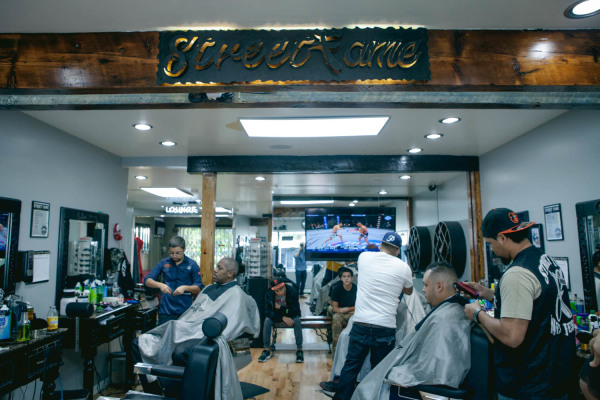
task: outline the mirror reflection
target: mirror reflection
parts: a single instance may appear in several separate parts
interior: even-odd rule
[[[77,220],[70,220],[69,225],[68,266],[67,276],[86,275],[101,277],[104,259],[104,254],[99,250],[104,248],[105,227],[103,223]]]
[[[105,214],[61,207],[60,230],[57,270],[56,304],[59,305],[64,289],[73,289],[78,282],[82,282],[88,279],[97,279],[102,280],[104,276],[104,261],[108,238],[108,228],[109,216]]]

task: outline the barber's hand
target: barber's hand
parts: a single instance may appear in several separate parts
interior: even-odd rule
[[[600,329],[596,329],[594,332],[594,336],[590,341],[589,343],[590,353],[593,358],[593,361],[589,363],[591,367],[596,367],[600,366]]]
[[[167,294],[171,294],[172,292],[169,286],[168,285],[163,283],[160,287],[161,292]]]
[[[176,296],[184,294],[185,290],[183,286],[179,286],[172,294],[175,296]]]
[[[474,302],[476,303],[470,303],[465,305],[464,311],[466,316],[468,319],[473,321],[475,311],[481,307],[478,303]]]
[[[477,292],[478,292],[480,296],[490,301],[493,300],[494,292],[493,290],[482,285],[476,282],[464,282],[464,283],[472,288]]]
[[[290,317],[284,316],[283,318],[283,322],[289,327],[293,326],[294,321]]]

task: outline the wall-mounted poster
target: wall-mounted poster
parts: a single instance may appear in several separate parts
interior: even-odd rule
[[[46,203],[37,201],[32,201],[31,217],[30,232],[30,237],[35,238],[48,238],[49,232],[49,223],[50,203]]]
[[[530,229],[530,239],[532,244],[543,252],[545,252],[544,237],[543,233],[542,224],[534,224]]]
[[[546,238],[548,241],[559,240],[564,240],[562,221],[561,204],[551,204],[553,205],[544,206],[544,216],[546,228]]]

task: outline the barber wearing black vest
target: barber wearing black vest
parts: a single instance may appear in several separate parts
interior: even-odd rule
[[[569,376],[575,351],[575,327],[572,318],[565,279],[560,269],[551,258],[532,245],[529,239],[529,229],[535,222],[521,222],[514,211],[504,208],[490,210],[482,222],[482,234],[485,240],[508,267],[494,291],[474,282],[468,282],[482,297],[494,302],[494,318],[484,312],[477,303],[468,304],[465,308],[466,316],[486,328],[496,339],[494,346],[494,361],[496,373],[496,385],[499,400],[524,399],[532,400],[553,399],[567,399],[569,388]]]

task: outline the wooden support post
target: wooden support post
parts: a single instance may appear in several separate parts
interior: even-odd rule
[[[471,252],[470,250],[471,262],[471,280],[477,282],[485,277],[485,273],[483,251],[484,246],[480,227],[482,220],[480,182],[479,171],[472,171],[467,174],[468,184],[469,213]]]
[[[214,267],[215,243],[215,225],[216,227],[215,214],[216,182],[216,173],[202,173],[202,197],[201,230],[201,252],[200,269],[202,278],[202,282],[206,285],[213,283],[212,274]]]
[[[267,262],[268,266],[267,271],[267,277],[270,281],[272,277],[273,264],[273,260],[271,259],[272,255],[272,242],[273,222],[273,218],[272,214],[268,217],[267,230],[268,228],[267,235],[267,239],[268,251]]]
[[[406,211],[408,224],[409,235],[414,222],[413,213],[413,201],[412,197],[407,199],[406,207]],[[408,243],[404,243],[404,245],[408,245]]]

